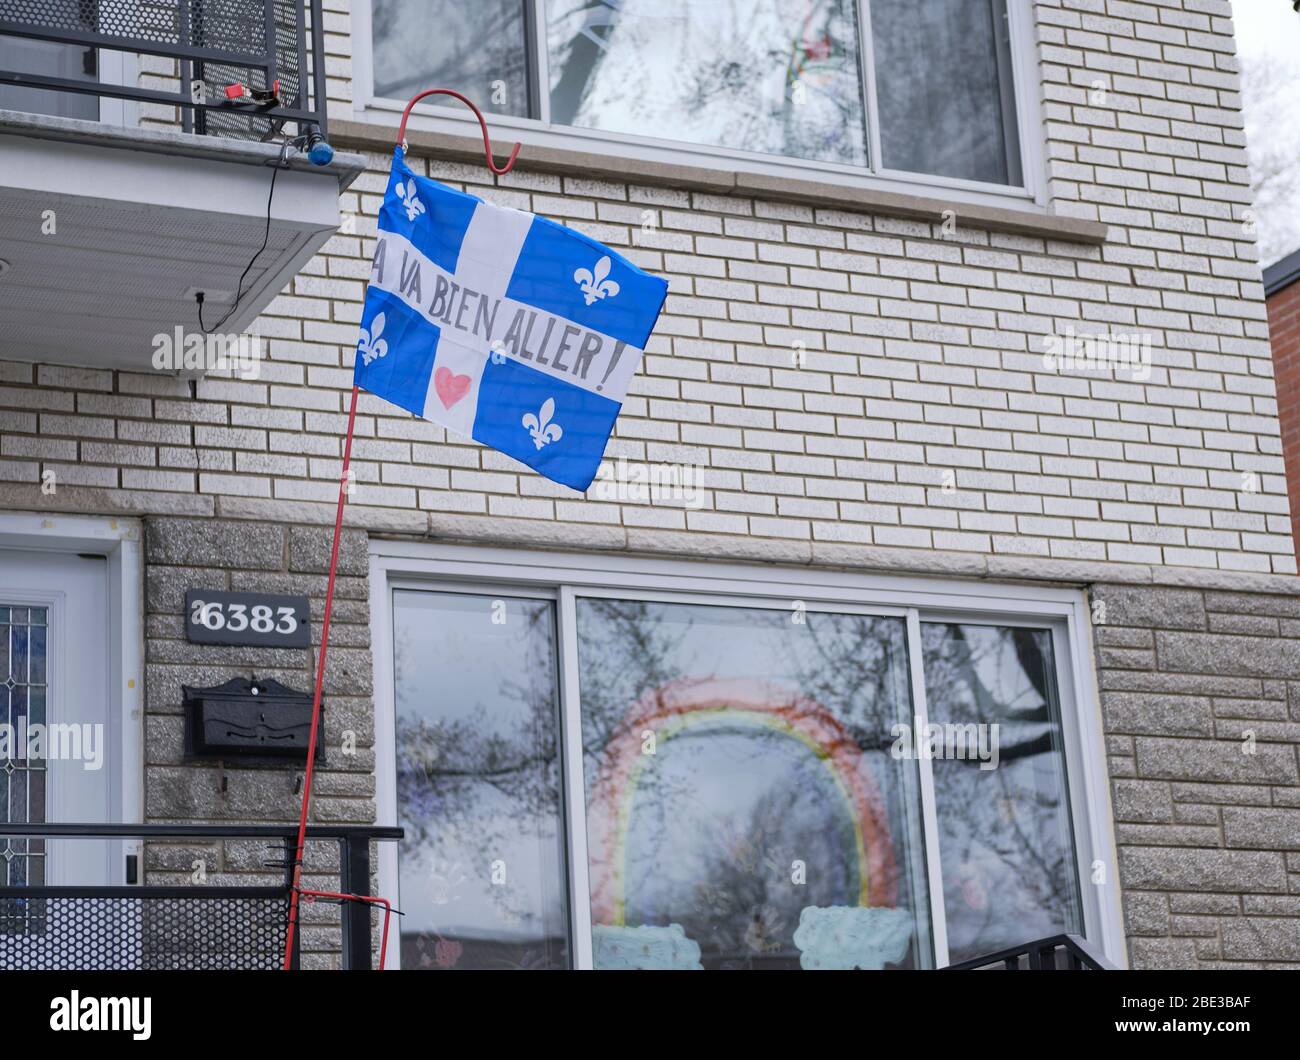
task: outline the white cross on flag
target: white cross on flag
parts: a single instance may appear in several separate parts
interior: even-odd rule
[[[591,238],[539,216],[491,204],[411,172],[398,147],[379,218],[377,243],[361,324],[354,374],[355,384],[407,410],[508,454],[553,480],[584,491],[596,475],[625,394],[665,300],[667,284]]]

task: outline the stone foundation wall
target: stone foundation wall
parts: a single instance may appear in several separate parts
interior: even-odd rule
[[[208,687],[238,677],[271,678],[306,693],[313,691],[332,530],[239,521],[150,518],[145,525],[145,618],[146,656],[145,821],[158,822],[297,824],[301,797],[294,789],[302,768],[228,761],[224,768],[226,791],[221,790],[222,768],[212,760],[187,760],[184,753],[182,685]],[[375,822],[372,675],[369,628],[367,536],[363,531],[346,530],[342,540],[323,696],[325,763],[315,773],[312,821],[365,824]],[[307,595],[311,602],[312,648],[286,649],[189,644],[184,633],[184,595],[190,588],[257,591]],[[260,841],[232,840],[213,845],[151,844],[145,856],[146,883],[160,885],[193,882],[198,861],[210,886],[275,885],[283,879],[282,870],[264,864],[284,854]],[[339,960],[338,907],[315,905],[304,910],[303,963],[305,967],[333,967]],[[338,889],[338,848],[333,841],[319,841],[308,846],[306,886],[332,890]],[[343,741],[349,732],[356,749],[346,754]]]
[[[1117,846],[1130,958],[1133,967],[1300,967],[1300,677],[1300,598],[1280,595],[1103,585],[1093,587],[1097,664],[1109,758]]]

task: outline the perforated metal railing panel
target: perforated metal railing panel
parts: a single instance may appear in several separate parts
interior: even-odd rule
[[[263,0],[0,0],[0,20],[49,31],[69,30],[117,39],[128,48],[132,41],[161,46],[174,45],[212,46],[247,53],[262,53],[265,41]]]
[[[0,0],[0,22],[35,30],[52,39],[64,39],[129,52],[149,52],[193,63],[188,70],[177,68],[182,95],[188,97],[194,81],[203,83],[205,99],[220,99],[227,85],[242,84],[256,91],[267,91],[271,79],[279,81],[281,103],[288,108],[308,109],[309,51],[306,41],[308,3],[299,0],[219,0]],[[196,131],[217,137],[263,140],[278,132],[280,121],[238,110],[207,110],[196,112]]]
[[[280,99],[287,105],[301,105],[307,101],[299,99],[300,88],[307,73],[301,69],[299,45],[303,33],[304,5],[298,0],[274,0],[276,78],[280,83]],[[243,139],[266,139],[273,131],[270,119],[234,112],[206,111],[199,117],[200,131],[210,135]],[[233,64],[206,62],[196,66],[196,76],[206,83],[209,94],[217,94],[228,84],[240,83],[263,92],[268,87],[264,69]],[[264,9],[262,3],[256,3],[256,11],[253,16],[256,32],[264,34],[258,50],[265,51]]]
[[[288,898],[278,894],[273,896],[118,897],[72,897],[0,898],[0,970],[275,970],[282,964],[287,926]]]

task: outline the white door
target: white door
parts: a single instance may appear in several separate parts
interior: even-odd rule
[[[99,823],[116,819],[112,800],[117,759],[109,711],[108,628],[108,562],[101,556],[0,549],[0,733],[0,823]],[[102,885],[123,883],[121,843],[102,840],[25,841],[0,835],[0,885]]]

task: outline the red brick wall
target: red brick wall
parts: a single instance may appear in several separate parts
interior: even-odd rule
[[[1271,346],[1275,369],[1282,445],[1285,458],[1293,536],[1300,549],[1300,280],[1273,294],[1267,302]]]

